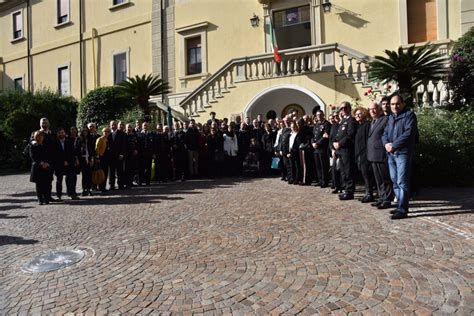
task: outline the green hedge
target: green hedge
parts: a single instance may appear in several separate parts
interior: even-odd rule
[[[79,107],[77,122],[78,126],[82,126],[87,123],[94,122],[99,126],[108,125],[109,120],[119,119],[127,111],[133,107],[132,99],[121,94],[116,87],[101,87],[103,88],[98,88],[89,92],[82,100]]]
[[[24,166],[25,162],[21,154],[26,142],[30,138],[31,132],[40,128],[39,122],[42,117],[46,117],[49,119],[52,129],[60,127],[68,128],[75,125],[77,110],[77,103],[74,98],[61,96],[58,94],[49,90],[42,90],[32,93],[10,90],[0,93],[0,135],[0,169],[15,169]]]
[[[472,28],[462,36],[454,45],[451,55],[451,64],[448,79],[449,83],[449,87],[453,92],[453,104],[448,105],[448,109],[460,109],[464,107],[474,108],[474,27],[470,27]]]
[[[474,111],[471,110],[457,111],[450,112],[437,109],[426,109],[417,111],[418,124],[420,137],[416,155],[415,168],[415,172],[418,180],[421,185],[470,185],[474,184],[474,170],[473,166],[474,156]]]

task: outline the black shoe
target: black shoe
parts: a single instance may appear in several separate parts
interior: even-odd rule
[[[397,210],[399,209],[394,209],[389,212],[390,214],[394,214],[400,211]]]
[[[391,216],[392,221],[393,220],[407,218],[407,213],[403,212],[399,212],[397,211],[396,213]]]
[[[331,191],[332,194],[336,194],[340,192],[340,190],[338,189],[333,189],[335,190]]]
[[[88,195],[88,192],[87,191],[83,191],[81,195],[84,197]]]
[[[380,204],[376,207],[379,209],[384,209],[391,208],[392,206],[390,202],[384,202]]]
[[[51,199],[51,202],[56,202],[54,201],[61,202],[62,202],[62,199],[60,195],[59,197],[58,195],[57,200]]]
[[[112,191],[116,189],[116,187],[114,186],[110,186],[109,191]]]
[[[39,205],[43,205],[44,203],[45,202],[39,201]]]
[[[50,204],[50,200],[49,202],[48,200],[43,203],[47,205]]]
[[[372,203],[371,202],[371,206],[376,207],[377,207],[383,203],[383,202],[379,200],[379,201]]]
[[[72,195],[71,198],[71,200],[79,200],[80,198],[76,195]]]
[[[88,194],[90,196],[94,195],[93,194],[89,189]]]
[[[350,200],[354,199],[354,195],[351,193],[344,193],[340,195],[339,198],[341,200]]]
[[[364,203],[369,203],[374,201],[374,199],[372,195],[366,195],[362,198],[361,202]]]
[[[323,188],[327,188],[328,186],[328,184],[323,184],[319,187]]]
[[[53,198],[53,197],[50,197],[46,200],[49,202],[56,202],[59,201]]]

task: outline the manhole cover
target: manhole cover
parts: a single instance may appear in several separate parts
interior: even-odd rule
[[[82,260],[85,256],[85,252],[81,250],[52,250],[38,256],[34,258],[30,261],[23,265],[22,270],[26,272],[38,273],[39,272],[46,272],[58,270],[74,264]]]

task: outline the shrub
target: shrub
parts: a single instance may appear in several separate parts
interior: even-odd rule
[[[31,132],[40,128],[39,124],[40,118],[47,117],[53,130],[58,127],[62,127],[67,128],[75,124],[77,111],[77,102],[71,97],[65,97],[48,90],[41,90],[33,93],[10,90],[0,93],[0,121],[0,168],[18,168],[24,165],[24,160],[21,154],[26,142],[30,138]]]
[[[450,89],[452,89],[454,93],[453,100],[453,104],[447,108],[452,109],[460,109],[465,105],[470,107],[474,107],[474,27],[470,27],[472,28],[458,40],[454,46],[451,55],[451,62],[450,71],[448,79]]]
[[[98,88],[89,92],[82,100],[79,107],[77,122],[78,126],[82,126],[87,123],[92,122],[96,123],[99,126],[106,125],[108,121],[120,118],[124,112],[133,107],[133,103],[131,98],[127,97],[120,93],[116,87],[101,87],[103,88]]]
[[[474,159],[474,139],[472,136],[474,133],[474,111],[470,110],[449,112],[447,111],[428,109],[422,109],[417,114],[420,139],[417,149],[414,171],[420,184],[427,185],[472,185],[474,182],[474,169],[471,164]]]

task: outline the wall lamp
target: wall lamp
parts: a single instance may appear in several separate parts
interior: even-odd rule
[[[254,27],[258,27],[259,25],[259,17],[254,13],[252,18],[250,18],[251,26]]]
[[[331,11],[331,7],[332,5],[330,1],[331,0],[323,0],[322,7],[323,7],[323,11],[326,13]]]

